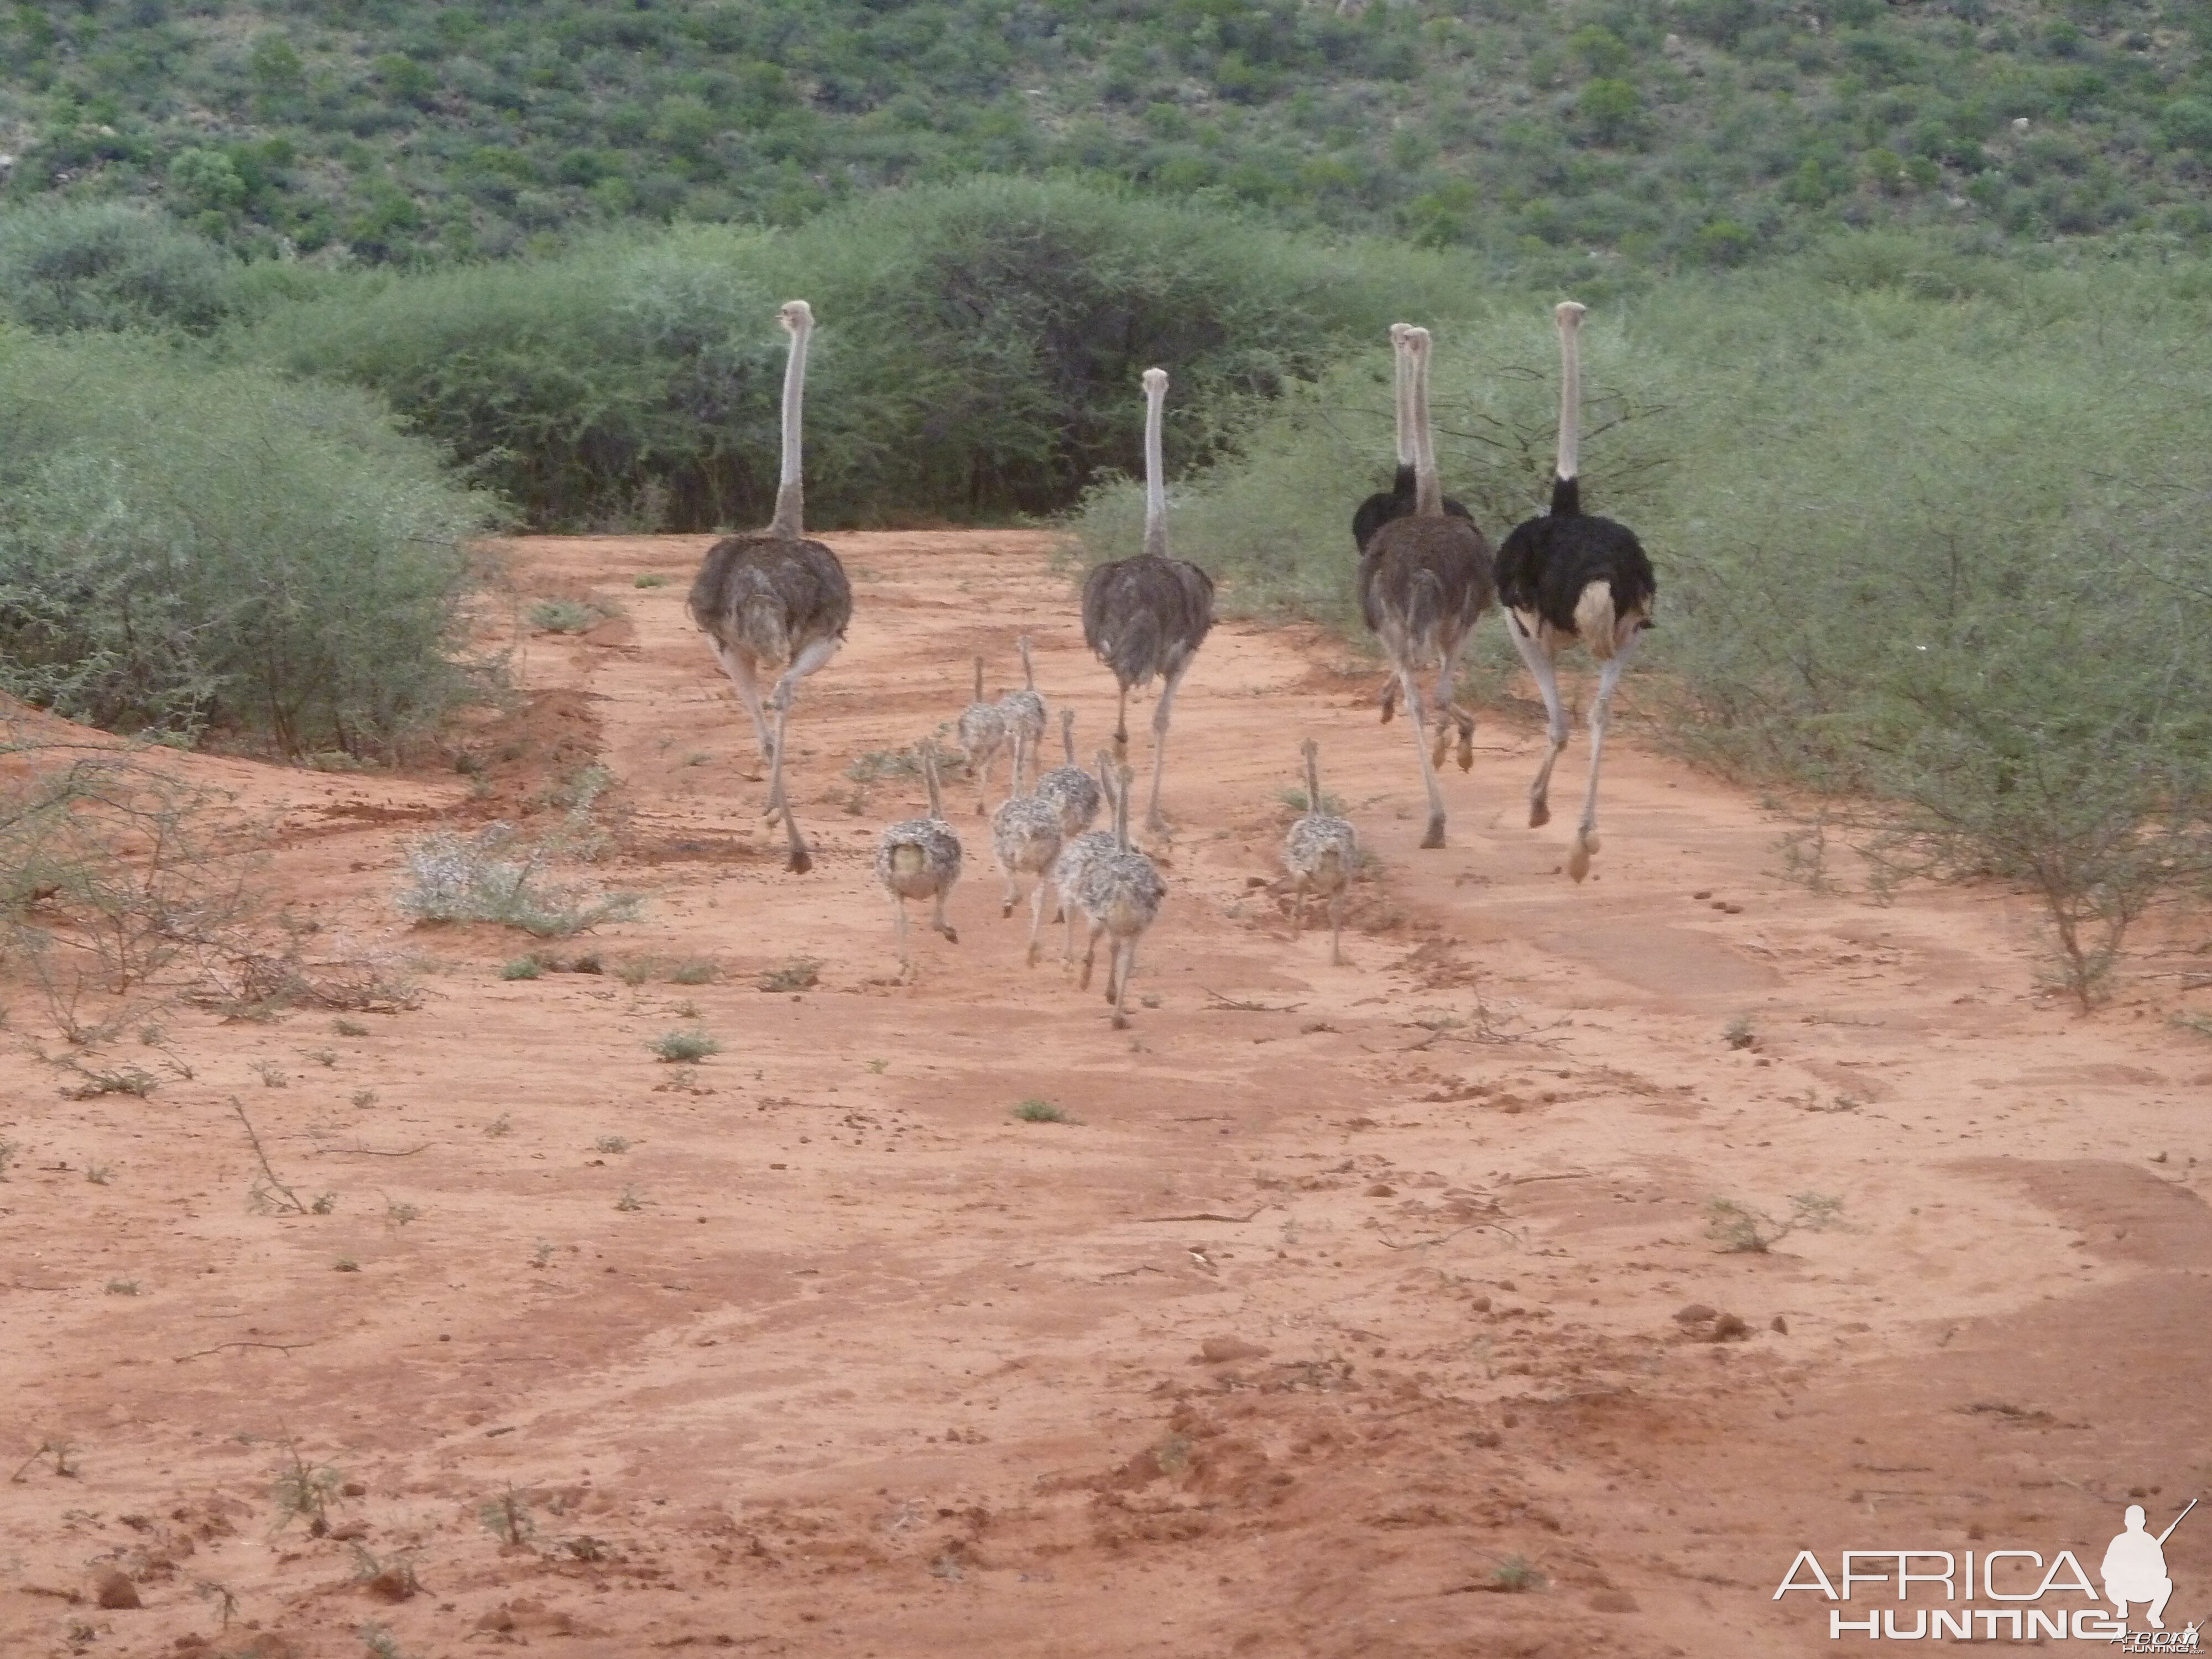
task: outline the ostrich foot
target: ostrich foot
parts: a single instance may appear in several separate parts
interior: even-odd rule
[[[1568,873],[1576,883],[1580,884],[1589,876],[1591,865],[1591,854],[1597,849],[1595,840],[1578,835],[1570,854],[1567,866]]]
[[[1540,828],[1550,822],[1550,814],[1547,803],[1541,799],[1532,799],[1529,809],[1528,827],[1532,829]]]
[[[1430,819],[1425,835],[1419,844],[1421,848],[1430,850],[1443,848],[1445,845],[1445,819],[1441,814]]]

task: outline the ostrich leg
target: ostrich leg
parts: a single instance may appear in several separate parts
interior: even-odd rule
[[[1596,830],[1596,806],[1603,744],[1609,721],[1609,705],[1617,684],[1640,641],[1640,634],[1601,665],[1600,684],[1589,716],[1590,739],[1590,767],[1584,803],[1568,866],[1570,875],[1577,884],[1588,875],[1591,856],[1601,849]]]
[[[1524,632],[1516,617],[1507,616],[1508,631],[1538,686],[1547,711],[1549,750],[1529,790],[1529,828],[1540,827],[1549,821],[1548,786],[1553,767],[1569,737],[1569,726],[1559,690],[1554,664],[1541,642]]]

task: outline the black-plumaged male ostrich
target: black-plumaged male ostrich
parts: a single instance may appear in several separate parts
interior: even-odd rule
[[[1388,521],[1413,514],[1417,503],[1417,469],[1414,458],[1412,378],[1407,343],[1411,325],[1392,324],[1389,332],[1393,348],[1396,432],[1396,467],[1391,489],[1370,495],[1356,509],[1352,526],[1357,550],[1364,552],[1375,531]],[[1443,503],[1446,515],[1471,520],[1472,515],[1461,501],[1446,496]]]
[[[1156,833],[1164,828],[1159,805],[1165,745],[1175,693],[1212,623],[1213,581],[1203,570],[1167,554],[1161,420],[1169,376],[1155,367],[1142,376],[1147,409],[1145,440],[1146,507],[1144,551],[1136,556],[1101,565],[1092,571],[1083,586],[1082,616],[1085,642],[1115,676],[1120,691],[1115,741],[1117,761],[1127,753],[1127,706],[1129,692],[1159,678],[1164,682],[1154,714],[1155,754],[1146,827]]]
[[[726,537],[709,550],[689,595],[689,607],[753,720],[763,758],[772,769],[767,816],[782,817],[789,836],[789,870],[799,873],[811,869],[811,859],[785,794],[783,774],[787,715],[796,683],[828,663],[843,641],[852,614],[852,588],[841,562],[828,547],[803,535],[802,406],[807,350],[814,318],[805,301],[791,301],[781,307],[778,320],[791,336],[781,410],[781,468],[774,518],[766,531]],[[757,676],[763,666],[783,669],[767,700],[776,714],[773,733],[766,720]]]
[[[1650,562],[1634,533],[1620,524],[1582,512],[1577,475],[1580,389],[1578,339],[1584,306],[1568,301],[1554,307],[1562,362],[1560,423],[1550,512],[1516,526],[1498,550],[1496,577],[1509,632],[1540,688],[1547,710],[1549,748],[1529,792],[1531,828],[1548,822],[1548,781],[1570,732],[1554,671],[1558,652],[1578,640],[1600,665],[1600,684],[1589,711],[1590,768],[1586,796],[1567,868],[1574,881],[1582,882],[1599,847],[1595,813],[1601,753],[1612,696],[1651,620],[1656,584]]]
[[[1458,653],[1493,594],[1492,550],[1471,520],[1450,517],[1444,513],[1427,409],[1428,331],[1409,330],[1418,507],[1413,516],[1389,520],[1375,532],[1361,557],[1358,586],[1364,619],[1382,642],[1397,676],[1382,697],[1382,718],[1387,723],[1401,691],[1407,702],[1429,808],[1429,820],[1421,848],[1444,847],[1445,810],[1435,769],[1443,765],[1455,724],[1459,736],[1458,759],[1462,771],[1472,767],[1474,716],[1453,701],[1452,680]],[[1431,753],[1418,676],[1432,660],[1437,666],[1435,752]]]

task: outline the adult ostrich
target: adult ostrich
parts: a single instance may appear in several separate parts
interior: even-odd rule
[[[788,711],[795,685],[831,659],[843,640],[852,616],[852,588],[841,562],[828,547],[803,535],[802,410],[806,356],[814,318],[807,301],[793,300],[780,308],[779,321],[790,335],[781,413],[781,468],[774,518],[766,531],[728,536],[709,549],[689,595],[688,606],[753,720],[763,756],[771,767],[768,817],[781,815],[788,833],[790,871],[805,873],[813,863],[785,794],[783,774]],[[783,668],[768,697],[776,716],[772,734],[765,718],[757,677],[762,665]]]
[[[1394,352],[1396,431],[1396,468],[1391,489],[1369,495],[1356,509],[1352,526],[1357,551],[1364,552],[1375,531],[1389,520],[1413,515],[1417,506],[1417,469],[1414,455],[1413,401],[1413,393],[1408,343],[1412,325],[1400,323],[1392,325],[1389,331]],[[1472,521],[1472,515],[1461,501],[1446,496],[1443,506],[1446,515]]]
[[[1165,828],[1159,808],[1165,745],[1174,696],[1197,651],[1212,625],[1213,581],[1203,570],[1168,556],[1162,447],[1162,416],[1169,376],[1155,367],[1142,375],[1147,409],[1145,438],[1146,509],[1144,551],[1136,556],[1101,565],[1091,572],[1082,588],[1082,617],[1085,642],[1115,676],[1120,692],[1115,740],[1117,760],[1127,754],[1127,703],[1130,691],[1160,678],[1164,682],[1152,719],[1156,748],[1146,827],[1156,833]]]
[[[1429,822],[1420,847],[1433,849],[1445,845],[1445,809],[1434,769],[1442,766],[1455,723],[1458,732],[1462,769],[1472,767],[1473,715],[1452,701],[1452,678],[1458,653],[1494,593],[1491,549],[1473,521],[1445,514],[1427,415],[1426,368],[1431,343],[1427,330],[1410,330],[1417,481],[1415,514],[1384,523],[1370,540],[1358,568],[1358,592],[1364,619],[1382,641],[1397,672],[1396,683],[1383,694],[1382,718],[1389,720],[1399,692],[1406,696],[1429,807]],[[1418,675],[1432,660],[1437,665],[1436,748],[1431,755]]]
[[[1560,420],[1550,512],[1515,526],[1498,551],[1496,578],[1510,635],[1540,688],[1547,711],[1550,746],[1529,792],[1531,828],[1548,822],[1548,784],[1554,766],[1570,732],[1557,681],[1556,660],[1559,651],[1578,641],[1600,665],[1600,684],[1589,712],[1590,767],[1585,800],[1567,866],[1572,879],[1582,882],[1599,847],[1595,811],[1603,744],[1613,690],[1651,622],[1656,578],[1635,533],[1618,522],[1582,512],[1578,480],[1579,331],[1586,307],[1566,301],[1554,308],[1562,363]]]

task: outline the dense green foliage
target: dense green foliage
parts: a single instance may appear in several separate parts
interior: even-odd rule
[[[2045,898],[2069,985],[2092,994],[2128,922],[2156,896],[2212,875],[2212,266],[2106,264],[2036,272],[1901,239],[1857,238],[1770,272],[1670,283],[1592,317],[1586,341],[1585,504],[1637,527],[1660,572],[1659,617],[1637,695],[1662,707],[1671,740],[1734,771],[1887,802],[1871,850],[1889,869],[2002,876]],[[1178,550],[1228,577],[1227,604],[1320,615],[1353,631],[1350,507],[1389,474],[1388,354],[1379,342],[1256,427],[1237,456],[1174,492],[1170,536]],[[1436,395],[1444,480],[1496,539],[1543,504],[1553,422],[1554,349],[1540,306],[1522,305],[1439,327]],[[1140,492],[1126,482],[1095,490],[1077,521],[1091,558],[1123,556],[1139,545]],[[1484,629],[1482,663],[1494,683],[1512,659],[1497,623]]]
[[[435,724],[468,690],[456,651],[456,603],[468,574],[462,539],[485,522],[485,503],[453,486],[428,444],[398,435],[368,396],[344,389],[292,383],[263,370],[218,368],[130,337],[46,341],[0,332],[0,688],[100,726],[190,736],[210,728],[264,738],[288,751],[378,751]]]
[[[871,198],[786,234],[696,227],[650,240],[611,237],[563,258],[405,276],[367,272],[327,282],[319,297],[267,310],[236,348],[295,371],[369,386],[514,499],[534,526],[699,528],[765,521],[775,492],[784,337],[772,319],[781,299],[806,296],[821,322],[811,364],[806,427],[809,514],[821,526],[1057,510],[1102,471],[1135,464],[1141,418],[1128,392],[1150,363],[1176,365],[1179,463],[1208,457],[1252,404],[1318,370],[1351,340],[1378,335],[1398,308],[1429,313],[1462,287],[1445,258],[1385,244],[1331,249],[1180,207],[1130,201],[1065,185],[987,180]]]
[[[2022,240],[2130,230],[2199,238],[2212,226],[2212,9],[2203,0],[1680,0],[1663,8],[1621,0],[84,0],[0,11],[0,146],[15,153],[12,194],[146,197],[212,234],[248,247],[341,248],[372,262],[506,254],[580,228],[631,219],[796,224],[848,195],[981,173],[1079,177],[1322,224],[1571,258],[1726,264],[1842,224],[1940,222]]]

